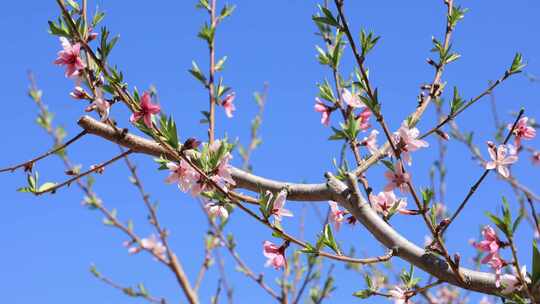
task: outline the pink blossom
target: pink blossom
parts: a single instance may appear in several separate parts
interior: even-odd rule
[[[332,112],[332,108],[324,104],[319,98],[315,98],[316,102],[314,106],[315,111],[321,113],[321,124],[328,126],[330,122],[330,116]]]
[[[214,180],[219,184],[221,184],[236,185],[236,184],[231,174],[232,170],[232,168],[229,162],[233,157],[230,153],[228,153],[223,156],[218,165],[217,170],[217,174],[214,176],[218,179]]]
[[[514,127],[513,133],[515,136],[515,145],[518,149],[520,147],[521,141],[522,138],[528,140],[532,139],[536,136],[536,131],[533,127],[529,126],[528,125],[528,117],[524,117],[520,119],[519,118],[518,124],[517,122],[515,129]],[[513,125],[509,124],[507,129],[512,130]]]
[[[277,195],[276,199],[274,200],[273,205],[272,213],[277,220],[281,220],[281,216],[291,217],[293,216],[292,212],[284,208],[287,196],[287,191],[285,190],[281,190]],[[270,199],[272,199],[273,195],[273,194],[268,192],[267,191],[267,195],[269,193]]]
[[[408,165],[412,165],[412,159],[410,153],[422,148],[428,147],[429,145],[426,141],[418,139],[419,134],[419,130],[415,127],[410,129],[405,121],[398,130],[398,131],[394,133],[394,142],[397,146],[397,149],[400,150],[402,158],[406,161]]]
[[[482,231],[483,240],[479,242],[472,242],[472,245],[482,252],[488,253],[481,261],[481,263],[490,265],[491,268],[495,270],[496,280],[496,286],[500,287],[502,267],[506,266],[506,262],[500,257],[499,252],[502,244],[495,231],[491,226],[485,226]]]
[[[167,168],[171,171],[169,175],[165,180],[166,183],[178,183],[178,187],[184,192],[186,192],[193,188],[197,182],[200,178],[200,174],[191,167],[188,163],[182,160],[178,164],[173,162],[166,163]]]
[[[377,137],[379,133],[377,130],[372,130],[369,135],[362,140],[360,144],[366,146],[370,153],[372,154],[376,154],[378,151],[377,141]]]
[[[65,76],[69,78],[80,75],[80,70],[86,68],[80,56],[80,50],[81,44],[77,43],[72,46],[68,39],[64,37],[60,37],[61,45],[62,43],[63,50],[59,51],[57,59],[54,62],[54,64],[61,65],[65,65],[66,69]]]
[[[399,161],[394,171],[388,171],[384,174],[389,183],[384,187],[384,191],[390,191],[397,188],[403,193],[410,191],[407,184],[410,180],[410,174],[403,171],[403,167]]]
[[[510,174],[508,169],[506,166],[516,162],[519,158],[515,155],[510,147],[504,145],[500,145],[496,148],[492,142],[488,142],[488,151],[492,161],[486,162],[485,167],[488,170],[494,169],[496,168],[499,174],[505,178],[508,178]]]
[[[124,242],[124,246],[128,247],[128,254],[134,254],[138,253],[144,249],[149,251],[157,258],[164,260],[166,259],[166,248],[161,241],[158,240],[156,236],[153,233],[150,237],[141,239],[140,242],[140,247],[134,246],[130,246],[133,244],[130,242]]]
[[[71,93],[70,91],[70,96],[75,99],[85,99],[89,97],[82,87],[78,86],[77,85]]]
[[[225,153],[227,154],[223,155],[216,168],[214,171],[215,175],[211,176],[212,180],[221,186],[225,187],[228,185],[237,185],[232,177],[232,167],[229,163],[233,156],[229,153]],[[220,140],[216,140],[208,147],[211,152],[216,153],[224,143]]]
[[[502,292],[504,294],[508,294],[521,289],[523,286],[522,282],[520,281],[519,276],[516,272],[515,267],[512,267],[514,273],[512,274],[503,274],[501,277],[501,281],[502,285],[504,288]],[[528,277],[526,267],[527,266],[523,265],[520,271],[521,275],[525,278],[526,283],[529,284],[531,283],[531,279]]]
[[[235,92],[232,92],[224,97],[221,102],[221,104],[223,107],[228,118],[232,118],[233,117],[233,113],[236,109],[234,104],[233,103],[233,102],[235,98]]]
[[[166,259],[165,252],[166,254],[166,249],[162,242],[158,240],[156,236],[153,234],[148,238],[143,238],[141,241],[141,247],[152,252],[154,255],[161,259]]]
[[[138,121],[143,118],[144,123],[148,128],[152,128],[152,115],[160,112],[160,106],[152,103],[150,93],[145,92],[141,98],[140,108],[142,108],[137,112],[131,114],[130,121],[132,124]]]
[[[491,268],[495,270],[495,283],[496,287],[500,287],[501,285],[501,278],[502,268],[507,265],[506,261],[503,260],[497,252],[496,254],[492,255],[490,260],[487,263]]]
[[[209,190],[209,186],[202,176],[199,176],[199,177],[192,186],[191,189],[191,195],[193,196],[197,196],[201,194],[201,193]]]
[[[356,120],[358,122],[358,126],[360,130],[364,131],[371,127],[370,122],[369,124],[369,119],[372,113],[369,109],[370,108],[365,108],[361,113],[357,115]]]
[[[269,266],[273,266],[276,270],[278,269],[286,266],[286,260],[284,254],[284,247],[281,246],[281,247],[268,241],[265,241],[263,245],[263,252],[264,256],[268,259],[265,266],[267,267]]]
[[[365,104],[363,103],[358,95],[353,95],[348,89],[344,88],[341,91],[341,96],[344,102],[348,105],[354,108],[361,108],[365,107]]]
[[[329,220],[332,222],[336,230],[339,230],[342,222],[345,220],[345,216],[346,212],[344,210],[340,210],[337,203],[333,201],[328,201],[330,208]]]
[[[227,209],[222,205],[218,203],[208,202],[207,202],[205,206],[205,208],[209,215],[214,216],[218,216],[225,220],[226,219],[227,219],[229,214]]]
[[[413,304],[413,302],[409,300],[409,297],[407,296],[407,292],[398,286],[395,286],[394,288],[389,291],[389,293],[394,300],[394,304]]]
[[[482,234],[483,240],[479,242],[473,242],[472,245],[482,252],[488,253],[488,255],[482,259],[482,263],[486,264],[491,260],[494,255],[498,254],[500,247],[501,243],[494,229],[490,226],[485,226],[482,230]]]
[[[88,106],[85,109],[86,112],[90,112],[96,110],[101,116],[101,121],[104,121],[108,119],[110,110],[110,103],[104,98],[103,98],[101,90],[97,90],[93,102]]]
[[[387,217],[392,209],[399,213],[406,214],[410,214],[410,211],[406,209],[407,203],[405,198],[397,199],[393,191],[389,191],[387,192],[381,192],[377,195],[370,194],[370,200],[373,204],[373,208],[384,216]]]

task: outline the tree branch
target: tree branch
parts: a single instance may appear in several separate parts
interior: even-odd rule
[[[459,283],[454,274],[445,261],[436,255],[428,252],[412,243],[396,231],[374,212],[361,195],[359,190],[352,192],[346,185],[329,174],[327,183],[321,184],[294,184],[276,181],[257,176],[238,169],[234,168],[233,175],[238,187],[254,191],[265,189],[276,191],[285,187],[289,189],[289,199],[299,201],[320,201],[333,200],[338,202],[352,214],[381,243],[388,248],[395,250],[397,256],[411,263],[441,280],[466,289],[489,294],[496,294],[500,291],[495,284],[495,275],[490,273],[476,271],[465,268],[459,268],[465,280],[465,284]],[[136,152],[150,155],[167,157],[167,151],[158,144],[150,140],[124,132],[122,137],[111,127],[88,116],[83,116],[77,123],[89,133],[117,143]]]

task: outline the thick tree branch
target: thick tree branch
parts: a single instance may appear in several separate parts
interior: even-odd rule
[[[331,195],[324,183],[318,184],[295,184],[273,180],[257,176],[237,168],[232,168],[232,175],[236,183],[238,188],[246,189],[257,192],[261,189],[269,190],[276,192],[286,187],[288,191],[288,199],[298,201],[325,201],[330,199]],[[147,139],[128,133],[126,128],[120,132],[106,124],[98,121],[88,116],[83,116],[77,123],[89,133],[119,144],[136,152],[156,156],[162,156],[166,158],[174,159],[174,157],[164,148],[154,141]]]
[[[258,191],[262,189],[278,190],[288,186],[289,192],[288,199],[299,201],[320,201],[333,200],[338,202],[352,214],[361,224],[367,228],[374,237],[386,247],[395,251],[396,255],[420,268],[441,280],[466,289],[489,294],[496,294],[500,291],[495,284],[495,275],[490,273],[476,271],[464,268],[459,269],[465,280],[465,284],[459,283],[453,272],[444,260],[436,255],[428,252],[409,241],[395,230],[373,211],[358,189],[354,178],[351,187],[353,192],[346,185],[329,174],[327,183],[319,184],[294,184],[276,181],[257,176],[235,168],[232,173],[238,187],[254,191]],[[77,123],[89,133],[117,143],[136,152],[157,156],[167,157],[167,151],[155,142],[124,132],[120,135],[111,127],[88,116],[83,116]]]

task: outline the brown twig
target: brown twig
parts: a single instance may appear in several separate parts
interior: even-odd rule
[[[132,150],[128,150],[124,152],[107,161],[102,164],[98,165],[91,169],[77,175],[61,183],[57,184],[44,190],[40,191],[32,192],[36,195],[41,195],[45,193],[55,193],[59,189],[65,186],[68,186],[75,181],[76,181],[85,176],[100,170],[120,159],[132,153]]]
[[[475,97],[470,100],[464,105],[455,112],[450,114],[444,119],[440,122],[434,127],[420,136],[419,138],[422,139],[432,134],[444,126],[444,125],[453,120],[460,114],[464,111],[469,107],[478,101],[485,96],[491,94],[495,88],[507,79],[512,75],[509,71],[506,71],[503,76],[496,81],[490,84],[487,89]]]
[[[32,167],[34,163],[43,159],[64,149],[81,138],[88,133],[85,129],[75,136],[61,145],[57,146],[51,150],[45,153],[30,160],[11,167],[0,169],[0,173],[10,171],[12,172],[20,168],[23,168]]]
[[[432,99],[440,94],[442,74],[446,65],[445,61],[437,64],[434,77],[431,83],[429,95],[422,98],[420,103],[416,110],[410,116],[410,126],[414,126],[420,119]],[[362,165],[354,170],[355,175],[359,176],[375,163],[385,156],[390,146],[391,140],[384,145],[384,146],[379,149],[378,153],[372,155],[362,163]],[[450,25],[448,18],[452,14],[453,8],[453,0],[445,0],[444,2],[447,7],[447,19],[445,35],[443,43],[443,49],[448,49],[452,35],[453,29]],[[358,62],[363,62],[363,60],[356,51],[355,57]],[[349,40],[354,41],[352,35],[348,35]],[[367,80],[367,74],[363,73],[364,76]],[[335,0],[336,3],[341,0]],[[338,12],[340,6],[338,4]]]
[[[464,208],[467,203],[476,191],[480,185],[489,173],[491,170],[486,169],[482,174],[478,180],[472,186],[462,202],[460,204],[457,209],[450,218],[447,224],[440,230],[441,236],[448,228],[457,217]],[[504,140],[503,144],[507,144],[519,120],[523,114],[525,110],[521,109],[512,127]]]
[[[209,128],[208,130],[209,142],[211,145],[214,141],[215,133],[215,106],[217,102],[214,89],[215,85],[214,76],[215,78],[215,49],[214,38],[209,43],[209,58],[210,62],[209,67],[209,78],[208,82],[209,102]],[[210,13],[210,18],[211,26],[214,30],[217,25],[215,13],[216,9],[216,0],[211,0]]]
[[[165,304],[168,302],[163,298],[158,298],[151,295],[146,291],[137,291],[130,287],[126,287],[119,284],[115,282],[111,279],[103,275],[99,272],[92,268],[92,274],[98,279],[107,285],[113,288],[118,290],[131,297],[141,298],[151,303],[160,304]]]

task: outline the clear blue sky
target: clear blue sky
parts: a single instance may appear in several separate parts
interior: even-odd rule
[[[218,132],[247,143],[249,123],[257,109],[251,95],[267,82],[270,86],[268,103],[261,132],[265,143],[253,155],[254,168],[259,175],[294,181],[321,182],[324,171],[332,169],[331,159],[339,154],[339,146],[327,140],[330,130],[320,125],[318,114],[313,111],[316,84],[331,75],[316,61],[314,45],[320,43],[310,16],[316,12],[316,2],[295,0],[265,1],[238,0],[235,14],[217,32],[217,54],[229,56],[224,79],[237,93],[235,118],[229,121],[220,110],[218,117]],[[5,303],[126,303],[130,300],[91,277],[87,269],[91,263],[119,282],[132,285],[142,280],[153,294],[166,297],[176,303],[184,301],[171,274],[146,255],[129,257],[121,244],[126,239],[120,233],[103,226],[99,214],[81,207],[82,193],[75,188],[38,198],[15,192],[25,181],[23,173],[0,175],[2,249],[0,253],[0,295]],[[193,58],[205,67],[207,52],[202,41],[196,38],[197,29],[206,19],[204,12],[195,10],[194,1],[88,1],[108,12],[104,23],[121,38],[111,58],[123,71],[130,86],[146,89],[152,84],[158,88],[163,109],[176,117],[181,137],[205,137],[205,127],[197,123],[207,104],[207,94],[187,72]],[[58,11],[54,0],[6,2],[0,24],[2,31],[0,95],[3,105],[0,127],[3,145],[0,167],[28,159],[50,148],[50,140],[35,123],[36,108],[26,95],[28,69],[33,70],[56,122],[64,126],[70,135],[80,132],[75,120],[83,113],[83,104],[68,98],[73,82],[64,78],[64,71],[52,64],[60,45],[57,39],[47,34],[47,21],[56,18]],[[385,116],[394,130],[414,108],[420,85],[431,80],[433,71],[424,61],[430,55],[431,35],[442,38],[444,27],[444,1],[349,1],[346,8],[354,31],[364,27],[383,36],[368,61],[372,82],[378,86]],[[540,74],[540,52],[538,14],[540,6],[536,0],[513,1],[457,1],[471,10],[455,32],[454,48],[464,56],[447,69],[444,77],[449,87],[457,85],[465,98],[476,95],[508,67],[515,52],[522,52],[531,74]],[[160,215],[172,232],[171,239],[193,282],[203,258],[203,234],[208,228],[196,201],[163,183],[165,176],[148,157],[136,156],[136,160],[148,191],[160,202]],[[465,265],[474,254],[467,242],[477,236],[479,225],[489,222],[483,215],[484,210],[495,211],[503,194],[515,205],[511,189],[492,174],[475,195],[465,213],[450,230],[449,248],[461,252]],[[118,163],[97,179],[96,190],[107,206],[118,208],[121,219],[133,218],[141,235],[149,232],[136,190],[128,184],[126,167]],[[263,268],[262,241],[271,238],[270,232],[236,212],[228,229],[237,235],[240,253],[256,272],[264,271],[271,285],[276,272]],[[481,171],[460,143],[450,142],[447,201],[452,209],[457,205]],[[527,116],[537,117],[540,111],[537,105],[540,86],[518,75],[496,91],[501,118],[510,122],[510,112],[525,106]],[[494,135],[489,105],[486,98],[457,120],[465,130],[475,129],[475,142],[482,147]],[[107,159],[118,153],[115,146],[94,138],[86,138],[69,150],[73,161],[87,166]],[[232,262],[227,257],[228,277],[234,286],[236,303],[271,302],[253,283],[235,271]],[[384,252],[361,227],[344,227],[337,237],[340,242],[373,256]],[[362,287],[362,278],[336,265],[337,289],[327,303],[342,303],[351,300],[350,294]],[[428,169],[437,156],[435,148],[415,153],[414,178],[417,185],[428,186]],[[403,217],[393,223],[398,229],[420,244],[425,233],[419,218]],[[61,163],[53,158],[36,166],[44,180],[60,181],[64,178]],[[537,191],[538,172],[525,157],[516,167],[515,174]],[[519,232],[520,255],[528,263],[532,233],[529,226],[524,225]],[[201,300],[206,303],[215,290],[217,269],[213,267],[202,287]],[[307,208],[306,238],[313,241],[321,227],[311,208]],[[116,105],[111,113],[124,126],[129,126],[127,111]],[[376,192],[384,186],[379,168],[369,175]],[[426,119],[419,126],[422,131],[428,129],[435,120],[430,109]],[[355,67],[347,52],[342,67],[348,73]],[[288,206],[300,216],[303,205],[291,202]],[[285,225],[296,233],[298,217]],[[381,299],[370,299],[369,303],[386,302]]]

